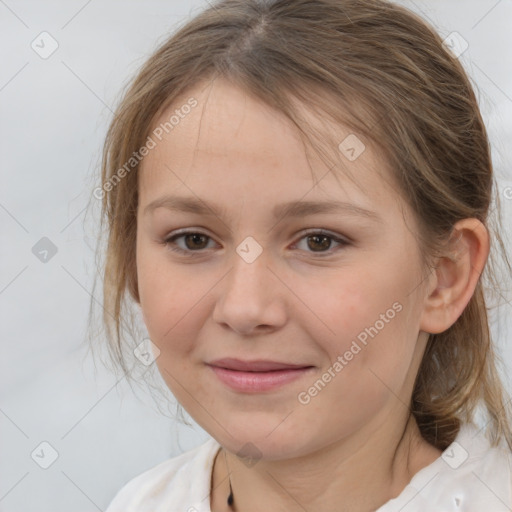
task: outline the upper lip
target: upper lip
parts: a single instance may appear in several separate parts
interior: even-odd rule
[[[236,371],[258,371],[262,372],[267,371],[271,371],[287,369],[294,369],[310,367],[312,365],[296,364],[292,364],[268,360],[259,360],[247,361],[231,358],[222,358],[208,363],[209,365]]]

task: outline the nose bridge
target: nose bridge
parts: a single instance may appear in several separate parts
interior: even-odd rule
[[[232,269],[228,277],[226,285],[225,294],[230,294],[234,300],[251,300],[262,299],[261,294],[264,290],[262,285],[268,280],[269,269],[267,268],[268,262],[268,251],[263,249],[254,239],[248,240],[246,239],[237,247],[232,259]]]
[[[221,295],[218,299],[215,307],[214,318],[217,322],[229,325],[233,329],[239,332],[248,332],[260,325],[271,326],[275,327],[284,321],[284,313],[283,306],[279,300],[279,292],[276,280],[269,268],[269,253],[254,240],[249,237],[237,247],[232,259],[232,267],[226,278],[222,287]]]

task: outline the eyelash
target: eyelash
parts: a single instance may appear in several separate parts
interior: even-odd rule
[[[201,249],[196,251],[190,250],[186,250],[176,246],[175,241],[188,235],[199,235],[204,236],[211,240],[213,239],[206,234],[199,231],[182,231],[171,236],[162,241],[162,244],[166,246],[170,250],[186,256],[194,257],[201,256],[208,249]],[[350,244],[349,240],[337,236],[327,231],[319,229],[321,230],[308,230],[299,240],[312,236],[324,236],[339,244],[338,250]],[[305,251],[316,256],[323,257],[322,255],[331,255],[333,251],[329,249],[326,251],[320,251],[316,252],[312,251]]]

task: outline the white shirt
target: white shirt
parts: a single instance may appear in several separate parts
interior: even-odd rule
[[[389,500],[375,512],[512,512],[512,454],[503,442],[499,447],[491,447],[489,441],[473,425],[463,424],[455,440],[438,459],[416,473],[398,497]],[[117,494],[105,512],[210,512],[210,486],[214,459],[220,447],[217,441],[210,439],[201,445],[176,457],[167,460],[133,478]]]

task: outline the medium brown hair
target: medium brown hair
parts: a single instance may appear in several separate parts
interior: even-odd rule
[[[221,77],[230,81],[288,117],[308,140],[316,140],[317,151],[326,157],[325,148],[338,148],[328,131],[312,130],[300,115],[296,102],[343,126],[347,126],[363,141],[376,145],[386,159],[402,197],[411,207],[419,228],[416,234],[427,272],[432,271],[435,258],[443,254],[455,223],[463,218],[477,218],[491,231],[490,215],[494,181],[488,137],[472,86],[459,60],[445,48],[439,35],[416,14],[389,2],[377,0],[223,0],[198,14],[163,43],[144,64],[119,103],[105,140],[102,167],[102,226],[106,225],[105,265],[102,274],[105,335],[111,355],[127,373],[123,353],[126,343],[123,332],[132,332],[123,326],[131,304],[139,302],[136,268],[136,244],[138,195],[138,162],[127,168],[126,164],[145,143],[159,114],[196,84]],[[512,436],[506,395],[498,374],[498,358],[492,343],[483,284],[481,278],[469,303],[452,327],[439,334],[430,334],[413,391],[411,408],[424,438],[442,450],[453,441],[462,422],[470,421],[481,404],[487,415],[488,431],[493,444],[504,438],[512,447]],[[511,270],[499,232],[496,228],[485,270],[490,292],[499,292],[499,280],[492,253],[500,249],[508,274]],[[495,189],[497,227],[499,222],[499,195]]]

